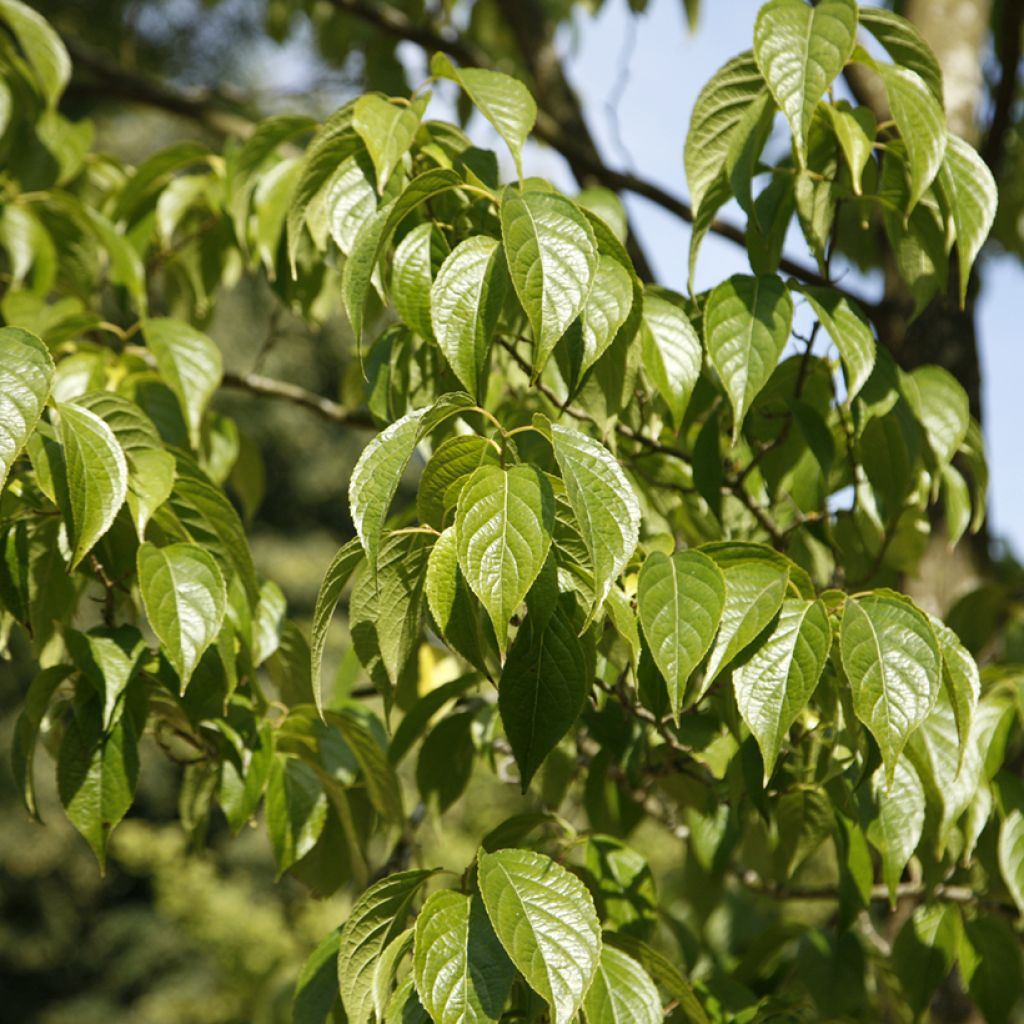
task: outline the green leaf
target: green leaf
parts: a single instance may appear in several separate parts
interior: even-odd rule
[[[506,188],[501,205],[502,238],[512,282],[532,328],[534,343],[533,372],[539,376],[556,344],[585,306],[598,267],[598,251],[593,231],[587,218],[571,200],[554,192],[534,191],[519,192]]]
[[[959,907],[955,903],[918,905],[909,920],[905,922],[893,944],[892,959],[896,974],[902,984],[901,996],[916,1015],[926,1011],[937,988],[952,972],[961,945],[963,928]]]
[[[971,999],[976,1003],[988,1024],[1008,1024],[1014,1007],[1024,993],[1024,969],[1019,942],[1011,924],[999,916],[991,915],[966,921],[959,952],[959,970]]]
[[[178,399],[188,427],[190,443],[196,451],[199,447],[203,414],[210,399],[220,385],[222,374],[222,361],[220,351],[212,340],[189,324],[168,318],[147,319],[142,326],[147,345],[152,352],[161,376]]]
[[[777,804],[777,818],[779,838],[778,855],[783,877],[790,878],[796,871],[821,845],[824,840],[833,833],[835,826],[833,805],[827,794],[819,787],[799,785],[783,794]]]
[[[964,306],[971,269],[995,221],[998,198],[996,183],[988,166],[972,146],[953,134],[948,133],[945,157],[939,171],[939,184],[950,208],[955,229],[959,261],[959,305]]]
[[[840,633],[840,649],[843,667],[850,682],[855,713],[871,732],[879,746],[888,781],[892,782],[898,758],[910,735],[925,719],[935,704],[941,684],[941,658],[935,634],[927,618],[908,598],[889,590],[880,590],[862,597],[846,599]]]
[[[414,942],[414,928],[407,928],[390,942],[377,962],[374,973],[374,1002],[375,1020],[383,1020],[386,1014],[399,964],[412,949]]]
[[[382,194],[393,171],[410,147],[420,124],[419,115],[411,105],[392,102],[377,94],[370,93],[359,97],[354,104],[352,123],[355,130],[362,139],[373,162],[376,174],[378,193]]]
[[[845,370],[848,400],[852,401],[870,377],[875,364],[876,354],[876,343],[867,317],[854,302],[830,288],[824,287],[802,286],[800,290],[806,297],[822,326],[838,349]]]
[[[382,1024],[430,1024],[430,1018],[422,1006],[415,990],[413,977],[409,976],[397,987],[390,1000]]]
[[[438,53],[431,59],[431,75],[448,78],[459,84],[473,103],[493,126],[509,147],[516,165],[518,176],[522,179],[521,151],[536,121],[537,111],[536,103],[525,84],[510,76],[496,71],[473,68],[455,68],[444,54]]]
[[[872,63],[885,87],[888,102],[906,151],[909,180],[909,195],[905,213],[909,215],[936,177],[942,165],[947,146],[947,136],[943,106],[934,96],[920,76],[908,68],[880,63]]]
[[[468,584],[483,604],[492,621],[502,655],[507,648],[507,627],[539,573],[549,550],[554,522],[554,500],[548,481],[534,467],[518,466],[508,470],[485,465],[474,472],[462,490],[456,511],[455,526],[459,565]]]
[[[725,603],[715,644],[710,654],[698,697],[703,696],[720,672],[766,629],[778,613],[786,595],[789,578],[786,568],[767,558],[715,558],[725,578],[726,590]]]
[[[340,992],[345,1011],[351,1024],[367,1024],[374,1011],[374,977],[378,959],[394,938],[401,932],[413,898],[425,882],[434,872],[430,870],[412,870],[392,874],[370,886],[356,901],[348,918],[341,929],[337,966]]]
[[[831,630],[827,611],[822,602],[790,599],[783,602],[778,622],[770,637],[748,660],[733,672],[733,683],[738,709],[760,747],[764,763],[764,783],[766,788],[782,745],[791,726],[812,696],[825,665],[831,646]]]
[[[616,259],[603,253],[599,256],[592,287],[580,316],[580,331],[581,349],[576,379],[580,380],[608,349],[627,320],[634,300],[633,281],[628,270]]]
[[[0,490],[2,490],[12,465],[34,430],[49,397],[54,373],[54,363],[46,346],[34,335],[15,327],[5,327],[0,330]]]
[[[74,568],[111,526],[126,497],[127,489],[127,466],[123,451],[110,428],[95,414],[79,406],[58,403],[56,407],[60,417],[59,431],[63,452],[67,492],[62,502],[73,548],[70,569]]]
[[[938,467],[942,468],[950,462],[965,440],[970,420],[969,400],[966,392],[953,375],[941,367],[931,365],[916,368],[908,375],[906,393],[916,417],[922,426]]]
[[[415,934],[414,971],[416,989],[422,1003],[436,1024],[479,1024],[499,1020],[514,979],[514,968],[496,936],[479,897],[446,890],[437,892],[428,898],[417,918]]]
[[[834,104],[826,104],[824,108],[829,118],[849,169],[854,193],[858,196],[862,194],[862,177],[864,170],[872,156],[876,135],[876,124],[873,112],[868,107],[852,107],[846,100],[841,100]]]
[[[746,51],[729,61],[712,76],[699,95],[691,115],[684,153],[687,180],[696,223],[704,210],[705,201],[716,182],[727,184],[724,168],[735,130],[742,121],[750,104],[765,92],[766,86],[751,51]]]
[[[613,583],[625,567],[634,551],[639,537],[640,508],[632,487],[617,461],[602,444],[575,430],[555,424],[551,428],[553,450],[580,533],[589,553],[596,591],[595,610],[602,605]]]
[[[673,714],[677,719],[686,702],[688,681],[710,648],[719,626],[726,599],[726,583],[722,572],[712,560],[698,551],[686,550],[669,557],[657,551],[645,560],[638,582],[638,610],[643,633],[652,656],[667,685]]]
[[[322,665],[328,630],[342,592],[355,570],[363,559],[363,548],[355,537],[340,548],[328,568],[317,594],[311,629],[310,652],[313,690],[318,712],[322,715],[323,705],[322,678]]]
[[[376,572],[382,533],[391,503],[421,435],[422,420],[427,410],[421,409],[409,413],[389,426],[370,441],[361,454],[352,472],[349,485],[349,504],[354,525],[367,556],[371,574]]]
[[[575,197],[577,205],[595,215],[605,224],[620,243],[625,243],[628,235],[628,217],[621,200],[615,192],[601,186],[583,188]]]
[[[144,640],[140,632],[133,626],[95,627],[86,634],[68,628],[64,632],[65,644],[77,667],[95,688],[102,701],[102,728],[109,729],[115,719],[120,698],[141,664],[146,651]]]
[[[401,789],[393,767],[387,756],[379,721],[362,707],[349,705],[341,711],[328,713],[328,722],[337,728],[354,755],[362,773],[370,802],[387,823],[401,823],[404,818]]]
[[[590,894],[580,880],[544,855],[529,850],[507,849],[488,854],[481,851],[478,857],[479,886],[489,918],[502,945],[530,987],[546,1000],[551,1010],[552,1024],[571,1024],[598,969],[601,949],[601,931]]]
[[[279,878],[293,865],[313,849],[326,823],[328,806],[327,797],[313,769],[305,763],[293,757],[277,755],[273,760],[267,785],[265,808],[267,826]]]
[[[795,151],[800,166],[806,165],[808,135],[812,118],[817,104],[852,54],[855,45],[858,14],[855,0],[825,0],[812,7],[799,0],[771,0],[760,9],[754,29],[754,53],[757,64],[777,104],[786,116],[792,131]]]
[[[1006,815],[1000,828],[998,840],[998,858],[999,868],[1007,888],[1019,912],[1024,914],[1024,814],[1019,808],[1015,808]]]
[[[457,377],[471,395],[480,395],[485,385],[493,337],[504,303],[507,275],[503,250],[495,239],[481,235],[469,238],[458,244],[441,266],[430,292],[431,314],[434,335]]]
[[[588,1024],[659,1024],[664,1019],[659,994],[651,978],[638,962],[621,950],[605,945],[601,950],[599,968],[585,997],[583,1006]]]
[[[475,673],[468,673],[437,687],[422,697],[407,711],[392,737],[388,751],[388,757],[392,764],[397,765],[405,756],[414,743],[422,734],[436,714],[450,701],[455,700],[480,682],[480,676]]]
[[[978,667],[974,659],[963,645],[955,632],[935,617],[929,617],[938,642],[943,664],[943,686],[952,708],[960,744],[960,754],[958,760],[958,770],[962,763],[971,733],[973,717],[981,694],[981,685]]]
[[[883,876],[889,892],[891,905],[895,907],[897,888],[903,872],[921,839],[925,818],[925,797],[918,774],[906,758],[900,758],[886,780],[886,773],[881,767],[872,778],[872,791],[878,809],[876,815],[867,826],[867,838],[882,857]]]
[[[292,1006],[292,1024],[324,1024],[331,1014],[341,1009],[339,993],[336,962],[340,941],[340,933],[336,930],[329,933],[309,956],[303,966],[296,983]]]
[[[162,649],[179,677],[181,693],[184,693],[190,679],[203,654],[218,636],[225,614],[227,598],[224,580],[215,560],[205,550],[189,544],[174,544],[161,548],[145,542],[138,550],[137,565],[140,591],[148,620],[161,643]]]
[[[905,18],[887,9],[874,6],[862,6],[859,17],[860,24],[875,36],[895,63],[911,69],[923,79],[935,100],[942,104],[944,95],[942,69],[932,50],[913,24]]]
[[[36,744],[43,718],[55,691],[74,671],[70,665],[57,665],[41,669],[32,680],[24,699],[23,707],[15,725],[11,743],[11,763],[15,780],[26,808],[33,817],[41,821],[35,797],[34,778],[34,768]]]
[[[440,443],[429,459],[422,475],[417,493],[417,513],[421,522],[442,530],[449,513],[456,507],[462,488],[474,471],[483,465],[499,465],[499,448],[493,441],[476,434],[450,436]]]
[[[30,66],[41,93],[50,108],[55,107],[71,76],[71,61],[64,43],[43,16],[19,0],[0,0],[0,16],[15,37]]]
[[[424,338],[433,338],[431,290],[434,278],[434,256],[435,244],[446,251],[446,244],[442,247],[438,230],[432,222],[426,221],[410,230],[396,248],[393,259],[391,283],[391,298],[399,317],[413,330]]]
[[[498,686],[498,704],[504,729],[520,772],[521,788],[525,794],[534,775],[546,757],[573,725],[583,709],[590,681],[587,677],[587,661],[569,613],[575,600],[567,594],[544,625],[537,625],[532,614],[527,615],[509,651]]]
[[[99,700],[95,699],[78,708],[63,737],[57,764],[57,780],[59,796],[71,822],[90,844],[104,872],[106,864],[106,849],[110,834],[131,806],[139,771],[136,733],[132,715],[123,715],[107,734],[102,730]]]
[[[689,319],[676,301],[671,301],[663,295],[649,290],[644,293],[643,310],[643,364],[647,374],[670,410],[675,427],[678,431],[700,373],[703,355],[700,340]]]
[[[733,440],[738,438],[745,417],[754,399],[768,381],[789,338],[793,316],[792,300],[784,283],[773,275],[748,276],[735,275],[714,289],[708,299],[704,316],[704,330],[709,359],[717,371],[729,398],[733,411]]]

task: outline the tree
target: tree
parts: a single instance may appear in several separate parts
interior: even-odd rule
[[[685,155],[694,226],[691,263],[730,198],[744,210],[750,270],[688,297],[652,283],[614,188],[638,188],[600,163],[550,51],[551,35],[532,4],[499,4],[542,102],[471,46],[382,4],[334,5],[434,50],[430,79],[405,96],[368,91],[319,124],[301,115],[272,115],[220,150],[182,142],[130,168],[93,151],[89,125],[60,111],[71,59],[50,24],[18,0],[1,0],[5,278],[0,336],[0,600],[4,636],[38,664],[13,737],[13,771],[31,813],[36,745],[46,740],[65,810],[104,866],[111,834],[131,807],[146,735],[185,763],[180,804],[185,825],[198,837],[214,815],[237,831],[258,815],[266,824],[277,865],[320,894],[351,889],[352,912],[316,949],[295,985],[295,1020],[645,1020],[908,1019],[960,990],[991,1020],[1009,1019],[1024,984],[1013,918],[1024,906],[1024,798],[1012,769],[1020,746],[1017,670],[975,660],[990,639],[940,621],[900,591],[940,515],[950,545],[983,525],[987,468],[969,391],[941,366],[900,367],[875,333],[885,309],[867,310],[832,277],[840,225],[882,233],[919,313],[952,278],[953,301],[967,302],[973,263],[996,218],[996,181],[971,144],[947,130],[939,61],[908,20],[845,0],[769,0],[752,28],[752,45],[713,76],[694,109]],[[348,482],[353,532],[325,571],[307,634],[290,615],[281,587],[258,574],[245,529],[260,499],[260,472],[231,419],[210,405],[222,388],[298,403],[334,423],[373,429]],[[317,323],[343,307],[356,351],[345,404],[260,373],[225,373],[220,348],[202,329],[224,286],[244,276],[266,283],[282,307]],[[480,794],[511,811],[503,821],[473,821],[475,856],[424,863],[420,833]],[[426,119],[432,86],[445,80],[491,124],[512,157],[514,182],[455,125]],[[523,146],[532,133],[562,146],[586,188],[571,198],[523,170]],[[321,679],[329,628],[341,604],[359,666],[332,689]],[[836,81],[850,68],[882,92],[890,118],[838,98]],[[819,265],[815,272],[782,258],[783,237],[794,217]],[[445,649],[459,668],[444,679],[423,668]],[[411,474],[416,499],[395,501]]]

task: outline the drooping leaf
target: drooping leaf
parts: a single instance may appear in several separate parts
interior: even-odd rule
[[[773,275],[750,276],[735,275],[712,290],[705,309],[704,329],[709,358],[719,375],[733,410],[733,439],[738,438],[745,417],[754,399],[768,381],[789,338],[793,316],[792,300],[784,283]]]
[[[125,690],[139,668],[145,653],[145,644],[141,633],[133,626],[96,627],[85,633],[70,629],[64,631],[65,644],[78,669],[93,684],[102,702],[102,727],[109,730],[120,710],[119,702]]]
[[[609,348],[628,317],[634,300],[633,282],[629,273],[619,261],[608,255],[600,253],[591,289],[580,316],[580,334],[581,350],[576,377],[580,380]]]
[[[352,126],[362,139],[373,162],[377,178],[377,191],[382,194],[393,171],[411,145],[420,124],[419,116],[414,106],[406,103],[395,103],[377,94],[370,93],[359,97],[353,107]]]
[[[323,702],[322,683],[322,664],[328,629],[342,592],[363,557],[363,550],[358,540],[354,538],[341,547],[328,567],[317,594],[312,623],[310,648],[313,691],[318,711],[322,713]]]
[[[861,597],[846,599],[840,634],[840,649],[843,666],[850,683],[855,713],[873,735],[880,749],[888,782],[892,783],[898,759],[911,733],[923,722],[934,705],[941,685],[941,659],[935,634],[926,616],[908,599],[892,591],[880,590]]]
[[[861,310],[851,300],[832,289],[805,285],[801,291],[807,298],[815,314],[839,351],[845,369],[848,396],[851,401],[860,391],[870,376],[875,364],[876,345],[869,322]]]
[[[466,68],[455,68],[444,54],[438,53],[431,59],[431,72],[434,76],[449,78],[459,84],[473,103],[494,127],[509,147],[516,165],[518,176],[522,178],[521,154],[522,148],[534,125],[537,114],[536,103],[525,85],[511,76],[488,69]]]
[[[507,275],[503,250],[495,239],[480,234],[459,243],[443,263],[431,289],[431,317],[434,335],[457,377],[470,394],[478,395],[483,388],[490,359],[490,348],[505,296]]]
[[[852,107],[846,100],[841,100],[834,104],[826,104],[824,108],[830,120],[848,166],[854,193],[860,196],[862,189],[861,182],[864,170],[872,156],[876,134],[875,116],[868,107]]]
[[[73,547],[70,568],[74,568],[109,529],[127,494],[128,474],[124,453],[109,427],[96,414],[76,405],[58,403],[56,407],[60,416],[59,433],[63,451],[66,493],[62,495],[66,520]]]
[[[5,327],[0,330],[0,490],[2,490],[11,467],[38,423],[50,393],[54,370],[53,360],[46,346],[33,334],[15,327]]]
[[[156,318],[144,321],[143,331],[148,348],[152,351],[160,374],[178,399],[188,428],[192,449],[199,449],[202,419],[207,403],[220,385],[222,374],[222,359],[219,349],[210,338],[189,324],[168,318]]]
[[[455,526],[459,565],[470,587],[483,604],[491,619],[501,652],[506,650],[508,624],[540,572],[548,553],[554,522],[554,501],[548,481],[532,467],[518,466],[508,470],[492,466],[484,466],[474,472],[462,490],[456,511]]]
[[[932,96],[941,104],[944,96],[942,69],[937,58],[914,24],[905,18],[885,8],[865,5],[860,9],[859,21],[862,26],[872,33],[896,64],[906,67],[914,71],[925,81]]]
[[[732,142],[732,135],[752,102],[767,89],[752,52],[746,51],[729,61],[712,76],[699,95],[692,113],[685,145],[685,164],[687,181],[696,222],[705,204],[705,200],[716,180],[723,180],[725,159]]]
[[[399,317],[413,330],[425,339],[433,337],[431,290],[434,278],[434,250],[436,240],[441,237],[434,223],[427,221],[410,230],[396,248],[393,260],[391,283],[391,298]]]
[[[426,464],[417,493],[417,511],[420,521],[437,529],[442,529],[450,512],[456,507],[461,490],[474,471],[483,465],[499,465],[499,448],[493,441],[476,434],[448,437],[437,447]]]
[[[645,969],[628,954],[614,947],[605,945],[601,951],[599,968],[584,999],[584,1010],[588,1024],[659,1024],[664,1019],[658,991]]]
[[[446,890],[435,893],[428,898],[417,918],[414,958],[414,972],[417,994],[435,1024],[482,1024],[499,1019],[510,991],[514,977],[514,968],[496,936],[479,897]]]
[[[328,807],[327,797],[313,769],[304,762],[292,757],[277,755],[272,762],[267,787],[265,810],[267,825],[279,877],[294,864],[312,851],[325,826]]]
[[[580,880],[546,856],[529,850],[506,849],[491,853],[480,852],[478,859],[479,888],[489,917],[500,942],[530,987],[546,1000],[551,1010],[552,1024],[571,1024],[599,967],[602,935],[591,897]]]
[[[327,935],[310,955],[304,964],[296,982],[292,1006],[292,1024],[325,1024],[331,1013],[341,1008],[336,963],[341,934],[335,929]]]
[[[1024,813],[1018,808],[1014,808],[1007,814],[1000,827],[998,842],[998,861],[1001,874],[1009,892],[1020,913],[1024,914]]]
[[[40,728],[49,703],[57,689],[74,671],[71,665],[55,665],[39,671],[33,679],[25,696],[22,710],[16,722],[11,742],[11,764],[15,780],[26,808],[33,817],[40,821],[35,795],[34,776],[35,751]]]
[[[532,778],[550,752],[573,725],[584,707],[588,686],[586,657],[565,605],[571,608],[572,598],[567,596],[540,627],[527,615],[510,649],[498,684],[499,708],[504,728],[520,771],[522,791],[526,791]]]
[[[959,907],[954,904],[935,903],[931,905],[918,905],[893,942],[892,959],[896,974],[902,984],[902,998],[917,1015],[926,1011],[937,988],[946,980],[956,963],[962,940],[963,926]]]
[[[794,787],[783,794],[777,804],[777,817],[779,836],[778,859],[783,877],[790,877],[821,845],[824,840],[833,833],[835,826],[834,810],[831,802],[824,790],[817,786],[802,785]]]
[[[909,375],[906,392],[917,419],[922,426],[937,466],[941,468],[948,464],[964,442],[970,421],[969,399],[965,390],[951,373],[938,365],[917,367]]]
[[[580,533],[589,553],[596,591],[595,608],[603,603],[614,581],[626,566],[636,547],[639,535],[640,509],[633,489],[616,460],[604,446],[576,430],[555,424],[551,428],[553,450]]]
[[[760,747],[764,764],[764,780],[767,787],[780,750],[790,727],[813,694],[825,665],[831,645],[831,629],[826,609],[822,602],[790,599],[783,602],[778,623],[768,640],[743,664],[733,672],[733,684],[738,708]]]
[[[958,959],[960,972],[971,999],[975,1002],[989,1024],[1008,1024],[1013,1008],[1024,992],[1024,971],[1019,944],[1012,925],[998,915],[986,915],[966,921]]]
[[[224,579],[212,555],[191,544],[173,544],[162,548],[146,542],[138,549],[137,568],[141,595],[149,622],[160,641],[164,652],[179,677],[181,692],[184,693],[190,679],[204,652],[217,638],[225,615],[227,600]]]
[[[66,47],[58,34],[44,17],[20,0],[0,0],[0,17],[13,34],[28,61],[40,92],[50,108],[55,107],[71,75],[71,62]]]
[[[511,280],[532,328],[534,341],[533,372],[539,375],[558,341],[585,306],[598,267],[598,252],[594,233],[586,216],[567,198],[554,192],[505,190],[501,205],[502,238]]]
[[[812,7],[799,0],[771,0],[759,10],[754,32],[754,55],[758,66],[779,107],[785,115],[791,127],[796,155],[801,167],[806,163],[808,134],[815,108],[852,53],[855,45],[858,14],[855,0],[826,0]]]
[[[700,340],[689,319],[679,304],[656,292],[648,291],[644,294],[643,311],[644,336],[643,362],[646,373],[669,408],[675,426],[678,431],[700,373],[703,355]]]
[[[918,774],[906,758],[900,758],[891,773],[879,768],[872,780],[872,788],[878,814],[868,823],[867,838],[882,857],[883,876],[889,892],[891,904],[895,907],[897,887],[904,869],[920,842],[925,820],[925,798]]]
[[[392,874],[373,884],[358,898],[341,930],[337,965],[340,995],[349,1021],[353,1024],[367,1024],[374,1010],[374,977],[377,961],[390,942],[402,931],[412,900],[425,882],[434,872],[430,870],[411,870]]]
[[[669,556],[655,552],[645,562],[638,581],[638,611],[645,639],[655,663],[667,684],[672,711],[677,718],[686,701],[688,683],[694,671],[709,650],[717,632],[726,600],[726,584],[722,572],[710,558],[698,551],[688,550]]]

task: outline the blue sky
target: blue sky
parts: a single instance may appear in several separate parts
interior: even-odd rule
[[[697,32],[691,35],[686,28],[681,0],[652,0],[648,13],[632,21],[623,0],[607,0],[599,18],[582,17],[562,39],[572,80],[586,100],[591,127],[610,163],[633,170],[681,196],[686,194],[682,149],[691,110],[703,84],[726,59],[749,47],[759,0],[703,3]],[[994,535],[1006,538],[1018,555],[1024,555],[1024,363],[1024,338],[1020,309],[1024,272],[1016,260],[986,253],[985,289],[980,302],[980,333],[985,431],[991,470],[990,521]],[[627,203],[661,283],[685,291],[689,228],[649,202],[633,197]],[[748,269],[742,249],[710,235],[701,251],[696,284],[705,288],[736,272]],[[536,173],[565,174],[556,156],[535,153],[530,165]],[[805,245],[795,229],[790,235],[786,253],[810,264]],[[871,281],[849,281],[867,296],[877,295],[877,285]],[[605,106],[617,94],[617,117],[611,119]],[[629,74],[619,77],[625,54]]]

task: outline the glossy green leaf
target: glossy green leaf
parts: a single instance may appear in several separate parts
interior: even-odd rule
[[[1024,914],[1024,814],[1019,808],[1015,808],[1007,814],[1000,827],[998,842],[998,858],[999,868],[1007,888],[1019,912]]]
[[[323,703],[322,680],[322,665],[328,630],[342,592],[355,570],[362,561],[364,552],[357,538],[353,539],[341,547],[328,567],[317,594],[312,623],[310,647],[313,690],[318,710],[322,712]]]
[[[964,305],[972,266],[994,223],[998,201],[997,187],[991,171],[978,153],[970,144],[948,132],[944,160],[939,171],[939,184],[950,208],[956,234],[959,268],[959,295],[961,307]]]
[[[639,538],[640,508],[632,487],[617,461],[602,444],[573,429],[555,424],[551,428],[553,450],[580,533],[589,553],[596,591],[595,607],[603,604],[609,590],[632,556]]]
[[[875,364],[876,354],[876,343],[867,317],[853,301],[832,289],[823,287],[804,286],[800,290],[807,298],[815,315],[838,349],[845,370],[848,398],[852,401],[870,377]]]
[[[973,717],[981,694],[981,684],[977,663],[961,642],[955,632],[935,617],[930,618],[938,642],[943,664],[943,686],[953,711],[961,750],[958,766],[962,761],[971,733]]]
[[[222,374],[222,361],[220,351],[211,339],[190,325],[180,321],[167,318],[145,320],[143,331],[148,348],[152,351],[160,374],[178,399],[188,427],[190,441],[193,449],[198,449],[203,414],[210,399],[220,385]]]
[[[554,525],[554,502],[548,481],[532,467],[518,466],[508,470],[492,466],[484,466],[474,472],[462,490],[456,511],[455,526],[459,565],[470,587],[483,604],[491,619],[502,654],[507,646],[507,626],[524,599],[546,560]]]
[[[855,0],[825,0],[812,7],[799,0],[770,0],[759,11],[754,30],[754,53],[757,64],[777,104],[786,116],[792,131],[795,151],[800,165],[806,164],[808,135],[812,118],[817,104],[852,54],[855,45],[858,14]]]
[[[378,192],[382,194],[391,174],[411,145],[420,124],[419,116],[414,108],[408,104],[392,102],[377,94],[370,93],[359,97],[354,104],[352,126],[362,139],[373,162],[376,173]]]
[[[305,763],[295,758],[278,755],[273,759],[267,785],[265,812],[278,877],[312,850],[325,826],[327,815],[327,797],[313,769]]]
[[[418,225],[408,232],[396,248],[393,260],[391,283],[391,298],[399,317],[413,330],[424,338],[433,338],[431,290],[434,278],[434,250],[435,240],[440,237],[434,224],[428,221]]]
[[[427,409],[420,409],[409,413],[380,432],[363,450],[351,476],[348,491],[351,514],[360,540],[366,553],[371,573],[375,574],[384,526],[392,500],[421,435],[421,422]]]
[[[877,815],[868,823],[867,838],[882,857],[883,877],[889,892],[891,904],[895,907],[897,887],[903,872],[921,839],[925,818],[925,797],[918,774],[906,758],[900,758],[891,772],[880,768],[872,779],[873,795],[878,808]]]
[[[66,501],[64,511],[72,546],[71,568],[75,567],[110,528],[127,495],[128,472],[124,453],[110,428],[92,412],[73,404],[57,404],[60,419],[59,433],[62,446],[66,479],[66,495],[58,495]]]
[[[590,895],[580,880],[545,855],[527,850],[507,849],[478,855],[479,887],[489,918],[503,947],[530,987],[546,1000],[550,1008],[552,1024],[571,1024],[598,969],[601,950],[601,931]]]
[[[546,757],[573,725],[583,709],[590,681],[587,677],[587,661],[566,606],[571,608],[572,598],[567,596],[543,625],[535,624],[532,613],[527,615],[509,651],[498,685],[498,704],[504,729],[520,772],[521,787],[524,793]]]
[[[906,392],[917,419],[922,425],[930,448],[939,468],[948,464],[966,439],[970,418],[969,400],[966,391],[951,373],[941,367],[932,365],[915,368],[910,374]]]
[[[712,76],[699,95],[692,113],[686,140],[684,157],[687,180],[696,223],[699,219],[713,185],[718,181],[727,182],[724,176],[725,159],[733,140],[733,135],[751,103],[765,92],[766,86],[751,51],[746,51],[729,61]]]
[[[48,349],[38,338],[26,331],[13,327],[0,328],[0,491],[2,489],[12,465],[36,427],[49,396],[54,372],[54,365]]]
[[[137,558],[139,585],[148,621],[161,643],[161,647],[179,677],[183,694],[204,652],[217,638],[225,615],[227,600],[224,579],[212,555],[191,544],[173,544],[163,548],[147,543],[139,547]]]
[[[363,153],[356,153],[344,160],[312,201],[306,215],[307,224],[318,248],[326,248],[326,231],[341,251],[347,255],[352,253],[359,231],[376,211],[378,206],[372,166]]]
[[[601,951],[599,968],[585,997],[583,1006],[588,1024],[658,1024],[664,1019],[659,994],[651,978],[640,964],[626,953],[606,944]]]
[[[417,918],[415,935],[414,972],[416,989],[422,1003],[436,1024],[482,1024],[499,1019],[511,989],[515,971],[512,964],[496,936],[479,897],[446,890],[435,893],[428,898]]]
[[[733,410],[733,439],[738,438],[747,411],[772,374],[789,338],[793,316],[793,305],[787,288],[779,278],[768,275],[756,276],[735,275],[711,291],[705,308],[704,331],[709,358],[719,375]]]
[[[840,649],[843,667],[850,682],[855,713],[871,732],[879,746],[888,779],[891,785],[899,756],[912,732],[921,725],[935,704],[941,684],[941,659],[937,640],[927,617],[908,599],[892,591],[880,590],[861,597],[846,599],[840,634]]]
[[[718,675],[751,643],[765,630],[779,612],[787,592],[789,574],[785,567],[767,558],[731,559],[720,558],[713,552],[725,579],[726,589],[725,602],[716,641],[709,657],[704,679],[698,696],[702,696]]]
[[[450,436],[440,443],[428,461],[421,478],[417,494],[417,512],[421,522],[442,529],[450,512],[456,507],[461,490],[474,471],[483,465],[499,465],[499,448],[493,441],[476,434]]]
[[[431,289],[431,318],[435,337],[457,377],[471,395],[479,395],[485,382],[493,337],[504,301],[507,275],[503,250],[495,239],[481,235],[467,239],[457,245],[441,266]]]
[[[424,883],[434,872],[430,870],[411,870],[392,874],[370,886],[356,901],[348,918],[341,929],[337,966],[340,992],[345,1011],[351,1024],[367,1024],[374,1011],[374,975],[378,959],[390,943],[402,930],[413,899]]]
[[[679,429],[700,373],[703,355],[700,340],[689,319],[679,304],[656,292],[648,291],[644,294],[643,311],[643,364],[647,374],[670,410],[675,428]]]
[[[431,72],[434,76],[449,78],[458,83],[473,103],[494,127],[508,146],[513,156],[519,177],[522,179],[521,152],[526,140],[533,128],[537,114],[536,104],[526,85],[511,76],[488,69],[468,68],[455,68],[444,54],[434,54],[431,63]]]
[[[383,1020],[390,1002],[396,974],[400,963],[413,948],[414,938],[414,928],[407,928],[390,942],[378,960],[375,967],[373,993],[375,1020]]]
[[[687,701],[688,683],[694,671],[709,650],[717,632],[726,600],[726,584],[722,572],[710,558],[698,551],[688,550],[669,556],[656,552],[648,557],[640,574],[638,585],[638,610],[643,633],[654,661],[667,684],[673,714],[677,717]]]
[[[107,846],[110,834],[131,807],[139,772],[138,741],[132,716],[125,715],[107,732],[102,731],[99,706],[97,701],[78,708],[64,735],[57,761],[57,783],[60,799],[71,822],[89,843],[99,862],[101,870],[105,870]]]
[[[628,271],[618,260],[602,253],[599,257],[591,289],[580,316],[581,338],[581,350],[577,378],[581,379],[609,348],[628,317],[633,303],[633,282]]]
[[[862,191],[862,178],[864,170],[872,156],[876,135],[876,124],[873,112],[868,107],[852,107],[846,100],[841,100],[834,104],[826,104],[824,108],[843,152],[849,170],[854,193],[859,196]]]
[[[932,95],[923,79],[915,72],[904,67],[878,63],[874,65],[882,80],[891,110],[906,150],[909,179],[909,197],[905,213],[912,211],[936,177],[942,165],[947,146],[945,115],[941,102]]]
[[[102,701],[102,727],[109,730],[119,710],[119,702],[129,683],[140,667],[146,651],[144,640],[140,632],[133,626],[96,627],[85,633],[70,629],[64,631],[65,644],[76,666],[95,688]]]
[[[554,192],[534,191],[519,192],[507,188],[501,204],[502,238],[511,280],[532,328],[534,343],[533,372],[539,375],[558,341],[585,306],[598,267],[598,251],[593,231],[587,218],[571,200]]]
[[[54,108],[71,76],[71,63],[66,47],[58,34],[41,14],[19,0],[0,0],[0,19],[13,34],[28,61],[40,91],[49,106]]]
[[[783,602],[778,622],[771,635],[752,657],[733,672],[733,685],[739,711],[758,743],[764,763],[764,781],[766,787],[790,727],[807,704],[818,683],[831,647],[831,629],[826,609],[822,602],[791,599]]]

